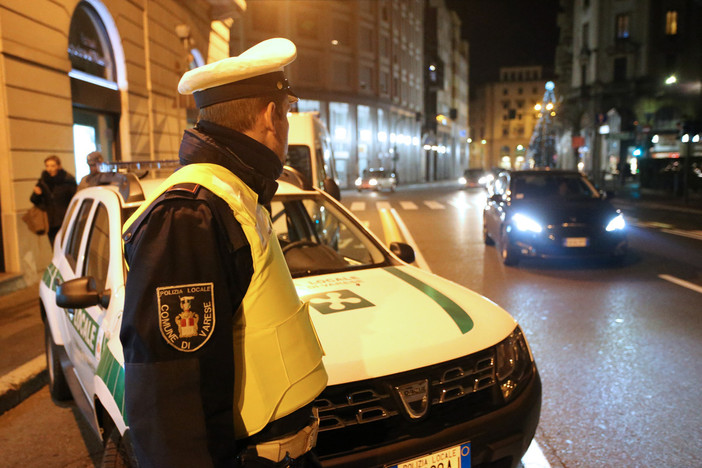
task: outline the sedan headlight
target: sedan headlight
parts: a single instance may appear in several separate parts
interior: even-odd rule
[[[532,359],[526,340],[520,328],[518,326],[508,337],[496,346],[496,375],[501,392],[505,401],[511,400],[528,380],[533,372]]]
[[[537,222],[531,218],[527,216],[520,213],[516,213],[512,218],[514,225],[518,230],[523,231],[528,231],[536,233],[540,233],[542,230],[542,226]]]
[[[467,181],[465,177],[461,177],[458,179],[459,183],[460,184],[465,185]]]
[[[610,232],[624,229],[626,225],[623,215],[620,213],[608,223],[606,227],[606,232]]]
[[[356,186],[360,186],[362,184],[362,180],[360,177],[355,180],[355,184]]]
[[[375,186],[379,183],[378,182],[375,178],[373,178],[369,180],[369,185],[374,186]]]

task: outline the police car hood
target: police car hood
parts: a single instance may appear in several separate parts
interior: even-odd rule
[[[512,332],[517,324],[508,313],[494,303],[477,293],[444,279],[410,266],[371,269],[294,279],[296,287],[301,299],[310,303],[310,314],[325,352],[324,362],[328,373],[330,385],[393,374],[450,360],[471,354],[497,344]]]

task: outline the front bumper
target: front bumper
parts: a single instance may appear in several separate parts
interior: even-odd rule
[[[471,460],[473,468],[508,467],[516,467],[532,440],[539,420],[541,404],[542,388],[539,374],[534,364],[532,377],[520,394],[509,404],[481,416],[421,437],[411,437],[392,442],[386,445],[330,459],[321,459],[324,468],[339,467],[349,468],[356,467],[380,467],[397,463],[466,442],[471,442]]]
[[[628,247],[626,235],[622,233],[611,233],[593,235],[592,233],[586,233],[570,236],[587,239],[587,246],[570,247],[566,245],[566,237],[561,235],[554,235],[547,232],[538,234],[526,233],[519,232],[513,229],[510,235],[510,240],[516,251],[522,256],[546,259],[594,258],[605,258],[620,257],[626,254]]]

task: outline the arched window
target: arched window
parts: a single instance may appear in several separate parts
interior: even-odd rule
[[[93,151],[101,151],[105,162],[120,160],[119,123],[121,108],[121,99],[118,83],[115,56],[105,24],[97,10],[89,1],[81,1],[76,7],[71,20],[67,51],[72,67],[70,72],[73,115],[74,154],[77,180],[89,172],[85,156]]]

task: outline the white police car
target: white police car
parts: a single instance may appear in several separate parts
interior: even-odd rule
[[[325,467],[438,466],[457,468],[517,466],[533,437],[540,414],[541,382],[525,337],[513,318],[497,305],[474,292],[404,263],[413,259],[413,250],[405,244],[393,243],[389,250],[347,210],[326,193],[282,182],[270,208],[272,220],[301,298],[311,303],[310,312],[326,354],[324,359],[330,382],[316,402],[322,423],[316,450]],[[54,256],[40,284],[41,309],[45,319],[47,356],[51,395],[58,400],[73,398],[95,432],[105,440],[105,464],[128,464],[129,432],[124,420],[124,366],[119,333],[124,301],[125,268],[120,237],[122,224],[159,180],[139,180],[131,173],[105,174],[103,184],[76,193],[54,245]],[[295,173],[287,171],[283,179],[296,181]]]

